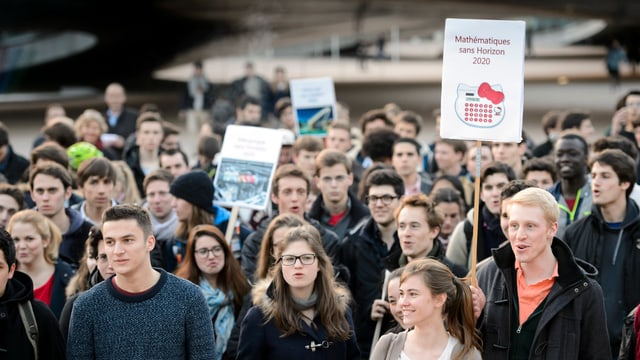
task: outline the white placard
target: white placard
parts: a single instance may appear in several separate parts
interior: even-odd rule
[[[321,78],[297,79],[290,81],[290,89],[293,112],[298,125],[299,135],[326,136],[328,126],[336,117],[336,102],[334,84],[332,78]]]
[[[279,154],[281,149],[282,137],[281,133],[275,129],[247,126],[229,125],[226,130],[214,181],[215,194],[214,201],[215,205],[231,207],[236,206],[260,210],[267,209],[272,180],[278,163]]]
[[[442,83],[440,136],[444,138],[506,142],[521,142],[524,86],[525,21],[454,19],[447,19],[445,26]]]

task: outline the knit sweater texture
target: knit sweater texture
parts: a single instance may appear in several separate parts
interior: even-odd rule
[[[93,287],[77,299],[73,309],[67,345],[67,358],[72,359],[207,359],[214,358],[214,343],[213,330],[206,302],[198,287],[157,268],[161,275],[159,281],[149,290],[139,295],[129,296],[118,291],[113,285],[113,277]]]

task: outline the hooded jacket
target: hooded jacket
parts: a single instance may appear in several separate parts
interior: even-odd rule
[[[597,275],[597,271],[592,265],[574,258],[568,246],[558,238],[554,238],[551,247],[558,264],[558,275],[549,293],[534,336],[529,353],[529,359],[561,359],[565,360],[578,359],[611,359],[611,354],[606,325],[602,290],[597,282],[591,278]],[[483,359],[509,359],[511,336],[515,332],[511,324],[517,297],[515,293],[516,283],[515,256],[509,243],[493,250],[493,256],[480,263],[477,271],[478,284],[486,296],[486,304],[478,322],[483,344]]]
[[[563,239],[572,250],[576,258],[580,258],[594,265],[599,271],[616,259],[624,256],[623,269],[623,277],[615,280],[620,282],[619,286],[624,289],[621,299],[615,299],[615,304],[610,302],[606,307],[612,346],[619,346],[624,317],[640,302],[640,211],[634,201],[627,201],[626,217],[618,230],[608,229],[599,207],[594,205],[590,215],[579,220],[569,226],[566,230]],[[613,240],[604,233],[618,233],[613,258],[605,258],[604,254],[605,242]],[[596,279],[600,284],[602,280],[599,273]]]
[[[12,279],[7,282],[4,295],[0,299],[0,358],[7,360],[25,360],[34,359],[33,348],[29,340],[19,313],[18,304],[29,300],[32,306],[39,332],[38,347],[38,354],[40,360],[53,359],[65,359],[65,343],[58,327],[57,319],[45,304],[33,299],[33,285],[29,276],[19,271],[15,271]],[[8,271],[4,269],[0,271]]]
[[[254,360],[267,359],[347,359],[360,360],[360,353],[355,336],[351,314],[348,306],[349,298],[347,289],[337,287],[336,291],[340,300],[339,311],[343,312],[350,325],[351,337],[345,341],[333,341],[327,338],[327,334],[318,315],[313,320],[313,326],[309,326],[303,320],[302,325],[303,333],[297,333],[283,338],[280,331],[276,326],[274,320],[266,321],[265,313],[275,305],[273,295],[275,290],[271,281],[267,279],[259,282],[253,289],[252,296],[255,306],[250,309],[242,322],[237,356],[237,360],[248,359]],[[323,344],[323,346],[308,348],[315,344]]]

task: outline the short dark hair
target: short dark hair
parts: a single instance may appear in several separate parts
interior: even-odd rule
[[[583,137],[577,134],[573,133],[568,133],[561,135],[558,139],[558,141],[563,140],[578,140],[582,145],[582,150],[585,157],[587,157],[589,153],[589,146],[586,141]]]
[[[393,187],[395,194],[399,197],[403,196],[405,191],[404,187],[404,183],[402,179],[398,173],[394,170],[390,169],[380,169],[372,172],[366,179],[364,190],[364,197],[368,196],[369,191],[372,186],[381,186],[388,185]]]
[[[294,164],[285,164],[279,167],[278,167],[275,173],[272,184],[272,193],[277,196],[279,191],[279,180],[286,177],[291,177],[303,179],[305,181],[307,189],[307,194],[309,194],[310,188],[310,180],[306,176],[303,171],[300,167]]]
[[[288,97],[284,97],[277,100],[274,106],[274,114],[279,118],[284,110],[292,106],[292,103],[290,98]]]
[[[216,154],[220,152],[220,144],[217,138],[211,135],[204,134],[199,137],[197,147],[197,151],[198,155],[204,156],[210,159],[214,159]],[[206,164],[201,164],[202,167]]]
[[[40,160],[49,160],[57,163],[66,168],[68,168],[69,164],[69,157],[65,149],[61,145],[56,142],[52,141],[46,141],[32,150],[31,155],[31,165],[36,164]]]
[[[369,157],[375,162],[383,162],[392,158],[393,152],[393,143],[400,137],[394,131],[388,128],[378,128],[367,134],[364,139],[362,145],[362,152]]]
[[[361,116],[360,121],[361,130],[364,135],[366,125],[369,123],[379,119],[383,121],[386,126],[390,127],[390,128],[394,126],[393,122],[387,117],[386,112],[382,109],[374,109],[368,111]]]
[[[68,170],[59,164],[55,162],[49,161],[39,163],[39,164],[31,169],[29,176],[29,185],[31,190],[35,189],[34,188],[34,181],[36,176],[40,174],[50,176],[57,179],[61,181],[64,190],[65,190],[73,186],[73,180]]]
[[[416,152],[419,156],[421,150],[421,146],[415,139],[409,138],[403,137],[405,138],[399,138],[394,141],[393,148],[395,151],[395,146],[398,144],[402,143],[406,143],[410,144],[414,146],[416,150]]]
[[[9,145],[9,131],[5,124],[2,122],[0,122],[0,147],[2,146]]]
[[[636,165],[633,159],[628,155],[618,149],[607,149],[595,155],[589,163],[589,168],[591,169],[595,163],[599,163],[610,166],[616,174],[619,180],[619,183],[628,182],[629,186],[626,190],[626,198],[628,198],[632,191],[637,180]]]
[[[143,188],[146,192],[147,187],[151,182],[156,181],[162,181],[167,182],[170,186],[174,179],[174,176],[168,171],[164,169],[157,169],[150,173],[144,178],[143,183]]]
[[[466,212],[466,205],[464,201],[463,194],[459,193],[458,191],[451,188],[440,188],[433,195],[429,195],[433,198],[434,206],[436,206],[441,203],[454,203],[458,205],[461,213]]]
[[[415,128],[417,134],[420,132],[421,128],[421,124],[423,121],[422,117],[418,114],[412,111],[405,110],[405,111],[400,112],[400,113],[397,118],[397,122],[404,122],[411,125]]]
[[[108,159],[100,157],[96,157],[84,161],[80,164],[77,175],[78,175],[78,186],[83,187],[85,182],[92,176],[97,176],[100,178],[105,178],[114,184],[116,183],[117,173],[115,168]]]
[[[244,110],[246,106],[252,104],[250,105],[262,106],[260,100],[254,97],[245,95],[239,98],[236,104],[236,108]]]
[[[10,234],[4,229],[0,229],[0,249],[4,254],[5,259],[9,267],[16,263],[16,252],[15,248],[16,246]],[[9,269],[6,270],[9,271]]]
[[[180,133],[180,129],[174,124],[169,121],[164,121],[162,122],[163,132],[163,139],[171,135],[179,135]]]
[[[593,152],[598,153],[603,151],[607,149],[618,149],[622,151],[631,157],[636,162],[638,158],[638,150],[636,145],[629,139],[625,137],[621,136],[609,136],[600,138],[594,142],[593,147]]]
[[[436,144],[441,143],[446,144],[452,147],[454,151],[454,153],[460,153],[464,156],[465,155],[467,151],[467,147],[466,143],[462,140],[443,138],[441,138],[436,141]]]
[[[43,133],[47,139],[54,141],[62,146],[63,148],[67,148],[76,143],[78,139],[76,135],[75,129],[63,122],[55,122],[55,123],[48,125],[43,129]]]
[[[180,149],[173,148],[171,149],[161,150],[160,154],[159,155],[159,161],[161,164],[162,160],[162,156],[173,156],[177,154],[180,154],[186,166],[188,167],[189,165],[188,157],[185,152]]]
[[[532,158],[525,161],[522,168],[522,177],[526,178],[527,174],[532,171],[541,171],[548,172],[551,176],[552,180],[555,182],[557,178],[556,168],[551,158],[549,157],[541,157],[539,158]]]
[[[527,188],[536,187],[534,183],[530,181],[516,179],[512,180],[502,188],[500,195],[501,202],[506,199],[508,199],[512,197],[519,192]]]
[[[152,226],[149,214],[145,209],[136,205],[123,204],[119,205],[116,205],[108,209],[103,213],[102,220],[103,226],[106,222],[124,220],[135,220],[142,231],[145,238],[154,234],[153,233]]]
[[[303,150],[310,152],[318,152],[323,151],[324,147],[321,139],[317,137],[306,135],[308,136],[302,136],[298,138],[295,142],[293,147],[294,153],[297,155]]]
[[[165,128],[164,122],[161,116],[158,112],[151,111],[148,111],[141,113],[138,117],[136,121],[136,130],[139,130],[141,125],[148,122],[151,123],[158,123],[162,129],[163,133],[163,139],[164,137],[164,126]]]
[[[561,130],[565,130],[575,128],[579,128],[583,121],[590,118],[589,114],[585,112],[572,111],[567,113],[562,120],[561,125]]]
[[[559,111],[555,111],[553,110],[544,114],[541,121],[542,123],[543,130],[547,136],[548,135],[549,135],[550,130],[557,128],[557,123],[559,118],[561,114]]]
[[[516,179],[515,171],[509,165],[499,162],[492,162],[483,167],[480,178],[481,185],[485,181],[487,177],[492,175],[499,174],[503,174],[507,177],[508,181]]]
[[[342,165],[346,168],[347,174],[352,174],[352,162],[350,158],[343,152],[338,150],[330,149],[323,149],[318,155],[315,160],[316,171],[316,175],[319,175],[322,168],[332,167],[336,165]]]
[[[11,197],[17,202],[19,207],[18,210],[24,209],[25,196],[18,186],[5,183],[0,183],[0,194],[6,195]]]
[[[432,188],[435,188],[436,183],[440,181],[446,181],[450,183],[453,187],[460,195],[464,197],[465,193],[464,187],[461,181],[458,176],[450,175],[440,175],[433,180],[433,183]]]

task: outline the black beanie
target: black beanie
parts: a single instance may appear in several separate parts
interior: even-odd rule
[[[184,200],[210,213],[216,213],[213,206],[214,188],[212,180],[204,171],[199,170],[195,170],[178,176],[170,186],[170,193],[176,197]]]

